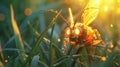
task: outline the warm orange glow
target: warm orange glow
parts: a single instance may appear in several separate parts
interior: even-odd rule
[[[104,56],[102,57],[101,58],[102,61],[106,61],[106,57]]]
[[[70,29],[67,29],[66,31],[66,35],[69,36],[70,34]]]
[[[26,16],[28,16],[32,14],[32,9],[28,8],[26,8],[24,12]]]
[[[80,35],[80,31],[77,27],[75,30],[75,35]]]

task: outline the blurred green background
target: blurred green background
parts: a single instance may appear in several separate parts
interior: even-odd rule
[[[59,13],[55,13],[55,11],[60,11],[62,9],[61,14],[67,21],[69,16],[68,11],[69,6],[72,10],[74,16],[75,16],[86,6],[89,1],[90,0],[0,0],[0,67],[28,67],[72,67],[73,59],[74,57],[72,53],[69,55],[64,54],[62,50],[63,44],[63,40],[64,36],[63,33],[63,29],[67,26],[64,20],[59,16],[56,19],[55,16]],[[96,29],[100,32],[102,38],[106,45],[104,46],[95,46],[93,49],[94,52],[89,55],[95,55],[93,60],[91,61],[93,62],[89,62],[86,59],[87,56],[83,57],[84,55],[84,50],[79,54],[84,58],[74,65],[74,67],[120,67],[120,0],[101,0],[99,13],[96,19],[89,26]],[[14,16],[18,26],[20,34],[18,34],[16,34],[21,36],[17,38],[15,31],[13,27],[11,16],[10,5],[14,6],[13,7],[14,12]],[[55,24],[49,27],[47,26],[54,22],[52,22],[53,18],[55,18]],[[19,41],[21,41],[20,46],[22,43],[24,47],[17,46]],[[20,60],[22,55],[25,60],[23,62]],[[40,43],[40,45],[36,47],[33,47],[38,43]],[[48,32],[46,33],[41,33],[45,31],[46,31]],[[42,39],[40,41],[39,37],[40,38]],[[76,59],[76,54],[75,57]]]

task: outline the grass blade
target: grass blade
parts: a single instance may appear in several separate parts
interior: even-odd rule
[[[9,43],[13,41],[16,37],[16,35],[15,35],[11,37],[6,43],[3,47],[3,48],[7,47]]]
[[[31,63],[31,67],[38,67],[39,57],[39,55],[35,55],[37,56],[34,56]]]
[[[1,44],[1,40],[0,42],[0,53],[1,61],[4,62],[4,58],[3,51]]]
[[[17,25],[17,23],[14,16],[14,11],[12,5],[10,5],[11,14],[12,26],[14,31],[14,35],[18,35],[17,36],[15,40],[16,42],[16,46],[19,50],[20,48],[20,59],[22,63],[25,61],[25,54],[24,47],[21,36],[19,29]]]
[[[51,37],[50,42],[50,67],[54,67],[52,66],[52,62],[53,56],[52,57],[53,53],[52,50],[53,52],[52,48],[53,50],[52,46],[53,48],[52,44],[52,40],[53,32],[55,25],[53,25],[51,32],[51,34],[50,39]]]
[[[30,58],[34,56],[34,55],[38,49],[39,45],[43,39],[44,36],[47,32],[50,27],[55,23],[55,21],[59,15],[61,13],[59,12],[53,19],[44,31],[41,35],[42,36],[39,36],[36,42],[34,47],[33,47],[29,56],[27,59],[26,64],[30,59]]]
[[[48,65],[41,61],[39,61],[39,64],[43,65],[45,67],[50,67]]]
[[[55,67],[63,63],[64,63],[70,59],[68,58],[66,58],[64,59],[59,62],[55,64],[54,63],[54,67]]]

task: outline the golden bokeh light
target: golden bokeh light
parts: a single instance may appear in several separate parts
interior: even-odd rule
[[[61,42],[61,39],[59,38],[56,40],[59,42]]]
[[[101,56],[101,61],[106,61],[106,57],[104,55],[102,58]]]
[[[27,16],[31,15],[32,13],[32,9],[31,8],[27,8],[24,10],[24,14]]]
[[[114,10],[114,9],[116,6],[115,0],[104,0],[106,1],[102,1],[104,2],[100,4],[106,7],[104,8],[107,10]],[[104,3],[104,4],[103,5],[103,3]]]
[[[101,0],[100,9],[99,14],[100,16],[99,17],[106,20],[112,20],[110,19],[111,17],[116,15],[116,16],[120,15],[120,0]],[[112,27],[112,25],[109,26]]]
[[[113,42],[110,42],[109,47],[112,48],[115,46],[111,43]]]
[[[7,60],[3,61],[7,63],[9,61]]]
[[[103,8],[104,11],[108,11],[108,6],[105,5]]]
[[[113,27],[113,24],[110,24],[110,27]]]
[[[2,13],[0,13],[0,21],[4,21],[5,19],[5,15]]]

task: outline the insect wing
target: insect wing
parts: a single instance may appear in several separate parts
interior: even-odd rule
[[[91,22],[92,24],[92,22],[97,16],[99,12],[99,8],[100,2],[99,0],[89,0],[88,4],[87,5],[83,11],[83,13],[81,17],[82,20],[80,21],[83,22],[84,25],[89,25]]]

